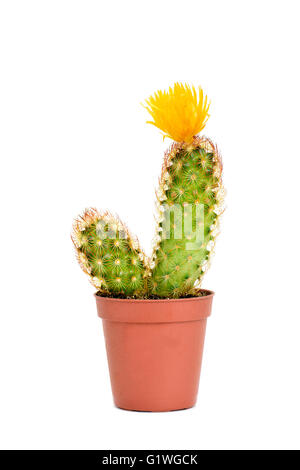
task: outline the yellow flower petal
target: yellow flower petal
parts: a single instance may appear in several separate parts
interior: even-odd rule
[[[163,131],[164,137],[168,137],[178,142],[183,142],[190,143],[197,134],[204,128],[209,116],[208,112],[210,104],[205,96],[201,87],[196,88],[187,84],[175,83],[173,87],[169,87],[168,91],[159,90],[146,101],[145,107],[153,118],[153,121],[146,121]]]

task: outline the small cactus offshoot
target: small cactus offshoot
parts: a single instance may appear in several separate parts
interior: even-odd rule
[[[131,236],[125,225],[117,218],[108,213],[101,213],[94,209],[86,210],[83,215],[75,220],[72,237],[80,265],[98,291],[99,295],[129,298],[177,298],[195,295],[199,295],[202,278],[209,265],[218,232],[220,214],[223,212],[224,190],[222,182],[222,162],[216,146],[207,137],[197,135],[203,129],[208,118],[209,104],[201,88],[196,88],[177,83],[167,91],[158,91],[146,101],[145,107],[152,117],[151,123],[162,131],[165,136],[175,141],[165,155],[157,195],[157,210],[156,231],[152,256],[149,260],[141,249],[137,239]]]
[[[97,289],[100,293],[119,296],[120,295],[135,297],[144,296],[147,290],[146,284],[149,270],[146,257],[139,246],[138,240],[132,237],[127,228],[118,218],[114,217],[109,212],[101,213],[94,209],[88,209],[80,216],[75,220],[73,229],[72,238],[76,251],[79,263],[84,272],[88,275],[91,282]]]

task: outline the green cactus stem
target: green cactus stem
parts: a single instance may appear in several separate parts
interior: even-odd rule
[[[99,294],[120,297],[142,297],[146,295],[147,289],[147,279],[149,275],[149,269],[146,257],[139,246],[138,240],[132,237],[127,228],[118,218],[114,217],[109,212],[101,213],[94,209],[88,209],[80,216],[75,220],[73,228],[72,238],[76,251],[79,263],[84,272],[88,275],[91,282],[98,290]]]
[[[152,269],[151,286],[153,294],[163,298],[168,297],[177,298],[192,294],[200,284],[202,277],[208,266],[218,231],[219,216],[222,211],[223,194],[224,192],[221,179],[222,167],[221,159],[216,148],[209,139],[197,136],[193,138],[192,143],[174,143],[165,156],[157,197],[158,209],[157,230],[151,264]]]

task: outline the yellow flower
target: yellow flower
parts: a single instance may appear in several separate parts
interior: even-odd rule
[[[197,89],[193,86],[187,84],[175,83],[173,87],[169,87],[169,91],[163,91],[159,90],[146,101],[146,108],[152,117],[154,121],[147,121],[163,131],[164,137],[168,137],[178,142],[184,142],[188,143],[192,142],[194,136],[198,134],[204,127],[209,117],[208,113],[210,104],[207,100],[207,96],[205,96],[201,87]]]

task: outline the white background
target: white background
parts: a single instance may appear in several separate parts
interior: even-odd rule
[[[0,1],[1,226],[0,427],[0,448],[45,449],[300,449],[299,370],[300,351],[299,266],[299,78],[299,1],[166,1]],[[154,127],[144,124],[148,116],[140,103],[157,89],[166,87],[178,80],[201,85],[211,100],[211,117],[204,132],[218,144],[224,160],[227,206],[214,262],[202,285],[216,291],[212,316],[209,320],[197,407],[186,411],[167,413],[139,413],[122,411],[113,407],[101,325],[96,313],[93,289],[76,263],[70,239],[72,219],[86,207],[110,208],[126,220],[149,254],[153,232],[154,193],[164,151],[169,144]]]

